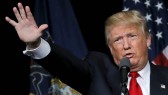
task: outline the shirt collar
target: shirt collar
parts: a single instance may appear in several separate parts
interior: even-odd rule
[[[141,77],[141,78],[146,80],[147,78],[147,81],[150,77],[150,67],[149,60],[148,62],[144,68],[140,71],[138,72]]]

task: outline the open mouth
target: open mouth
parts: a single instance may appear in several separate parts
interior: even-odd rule
[[[124,58],[125,57],[129,58],[129,59],[133,57],[133,53],[129,53],[125,54]]]

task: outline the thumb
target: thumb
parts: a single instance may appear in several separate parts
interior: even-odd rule
[[[46,29],[48,28],[48,24],[42,24],[41,26],[40,24],[39,31],[40,32],[41,32]]]

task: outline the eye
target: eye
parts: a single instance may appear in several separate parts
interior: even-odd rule
[[[119,37],[115,39],[114,42],[115,43],[121,43],[122,41],[122,37]]]
[[[131,34],[127,36],[131,39],[136,39],[137,37],[137,35]]]

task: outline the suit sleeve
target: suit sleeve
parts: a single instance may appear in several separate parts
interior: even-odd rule
[[[51,75],[58,77],[62,81],[68,85],[82,93],[86,93],[89,87],[90,77],[90,69],[88,59],[81,59],[75,56],[70,52],[63,48],[55,44],[56,43],[49,42],[50,47],[51,45],[51,50],[49,54],[45,57],[41,59],[35,59],[33,60],[45,68]]]

